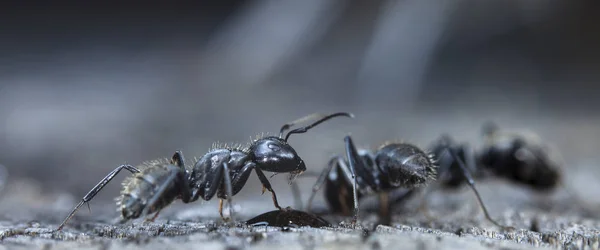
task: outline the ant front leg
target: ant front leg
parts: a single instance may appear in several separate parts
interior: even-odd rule
[[[77,211],[83,204],[87,203],[93,199],[96,194],[100,192],[100,190],[112,180],[121,170],[125,169],[129,171],[133,174],[141,172],[140,170],[130,165],[121,165],[112,171],[105,177],[96,185],[83,197],[81,202],[76,205],[72,211],[59,226],[56,231],[61,231],[64,226],[74,215]],[[89,209],[89,203],[88,206]]]
[[[267,178],[264,174],[259,168],[256,167],[254,168],[257,175],[263,186],[263,194],[265,189],[272,193],[272,199],[275,207],[278,209],[282,210],[282,209],[278,203],[278,201],[275,193],[271,186],[271,185]]]
[[[329,162],[326,167],[321,173],[315,184],[313,186],[311,195],[307,201],[307,205],[305,209],[310,212],[312,209],[312,204],[315,196],[325,182],[328,175],[336,164],[337,162],[341,160],[341,158],[339,157],[333,157]]]
[[[233,178],[231,178],[230,183],[232,185],[225,185],[231,187],[231,195],[238,193],[245,185],[251,173],[254,171],[258,174],[257,175],[263,186],[263,194],[265,189],[271,191],[273,200],[275,206],[279,209],[281,209],[277,201],[276,195],[266,177],[262,171],[256,167],[256,164],[252,162],[248,162],[239,170],[234,174]],[[226,179],[225,182],[229,182]]]
[[[474,193],[487,219],[495,225],[506,230],[512,231],[515,228],[511,227],[503,226],[491,218],[487,209],[484,204],[478,191],[475,186],[475,182],[470,172],[462,160],[454,150],[453,148],[446,146],[445,150],[446,149],[452,156],[457,162],[461,169],[464,177],[467,179],[468,184]],[[475,162],[473,159],[469,162]],[[472,167],[474,166],[469,166]]]
[[[289,185],[291,186],[291,190],[294,197],[294,206],[298,209],[302,209],[303,205],[302,203],[300,187],[296,181],[294,181]],[[313,172],[306,171],[301,175],[297,177],[300,178],[311,177],[315,176],[319,178],[320,174]]]
[[[267,178],[261,170],[252,162],[248,162],[238,171],[234,175],[232,179],[230,176],[226,176],[225,179],[226,192],[232,194],[226,196],[230,197],[239,192],[244,186],[253,170],[255,171],[260,181],[263,186],[263,194],[265,189],[271,192],[272,196],[273,202],[276,208],[283,209],[279,206],[276,195],[269,182]],[[227,168],[227,166],[224,167]]]

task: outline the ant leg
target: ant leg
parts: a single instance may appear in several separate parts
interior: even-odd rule
[[[295,181],[291,183],[291,189],[294,199],[294,207],[298,208],[296,209],[301,209],[303,205],[302,203],[300,189],[297,183]]]
[[[133,174],[141,172],[138,169],[130,165],[121,165],[112,171],[106,176],[97,184],[83,197],[81,202],[77,204],[70,214],[67,216],[57,229],[57,231],[61,231],[64,226],[74,215],[81,206],[86,203],[92,200],[95,195],[107,184],[122,170],[125,169],[129,171]]]
[[[323,184],[325,183],[327,176],[331,171],[335,165],[340,159],[342,157],[333,157],[329,162],[326,167],[321,173],[317,181],[313,186],[311,195],[308,200],[306,210],[310,212],[312,208],[312,203],[317,192],[321,189]]]
[[[232,183],[228,165],[225,161],[222,165],[224,174],[224,182],[227,198],[229,213],[230,218],[232,222],[235,222],[234,215],[234,210],[232,201],[233,191]],[[222,217],[222,201],[220,204],[221,215]]]
[[[185,176],[185,172],[183,172],[181,168],[177,168],[173,166],[170,166],[169,169],[170,174],[158,188],[150,199],[147,200],[146,205],[141,214],[142,215],[146,215],[151,213],[157,203],[161,199],[168,188],[177,183],[182,183],[181,186],[183,186],[186,180]],[[179,178],[179,182],[175,181]]]
[[[356,166],[358,165],[357,161],[362,161],[359,156],[350,136],[345,136],[346,151],[351,175],[351,179],[353,188],[353,196],[354,208],[352,224],[354,225],[357,222],[359,213],[358,196],[358,185],[356,179]]]
[[[379,195],[380,216],[380,224],[386,225],[390,225],[391,221],[390,207],[389,198],[389,194],[386,192],[381,192]]]
[[[206,172],[202,175],[202,179],[197,188],[193,193],[188,201],[194,201],[201,197],[205,200],[210,200],[219,190],[219,197],[228,200],[229,210],[231,219],[233,220],[233,208],[232,197],[234,193],[237,193],[245,183],[247,179],[247,173],[241,186],[237,183],[232,186],[231,174],[229,170],[229,167],[227,162],[229,158],[225,158],[221,157],[219,162],[208,162],[211,160],[202,160],[196,163],[194,167],[204,165],[208,167],[210,163],[210,172],[206,171],[206,167],[204,168]],[[244,172],[247,166],[239,172],[241,172],[236,178],[244,176]],[[222,204],[220,204],[219,212],[222,214]],[[225,198],[222,194],[223,189],[223,184],[225,191]],[[221,216],[224,220],[223,216]]]
[[[257,175],[263,186],[263,194],[265,190],[265,189],[271,192],[274,205],[276,208],[282,210],[282,209],[278,203],[276,195],[273,189],[272,188],[270,183],[267,178],[262,171],[258,168],[254,167],[254,169]]]
[[[291,186],[291,190],[294,197],[294,206],[298,209],[302,209],[303,206],[301,196],[300,188],[296,181],[292,181],[290,185]],[[319,177],[319,174],[314,172],[308,171],[296,177],[299,178],[310,177],[315,176]]]
[[[224,217],[223,212],[223,199],[219,199],[219,213],[222,220],[226,221],[227,219]]]
[[[446,150],[448,150],[452,156],[458,163],[462,171],[463,175],[467,180],[468,185],[470,186],[474,193],[487,219],[495,225],[504,229],[505,230],[514,230],[514,228],[512,227],[503,226],[491,218],[487,209],[484,204],[478,191],[475,186],[475,182],[470,172],[465,165],[463,161],[459,158],[457,154],[452,148],[446,146]]]
[[[146,219],[145,222],[154,222],[155,220],[159,215],[161,210],[157,211],[153,217],[149,219]]]
[[[179,186],[181,190],[181,199],[183,203],[187,203],[191,202],[192,196],[192,192],[190,188],[189,181],[189,177],[187,172],[185,168],[185,159],[182,152],[178,150],[174,154],[171,159],[171,164],[173,164],[177,166],[183,174],[184,175],[180,177],[180,182],[178,183],[182,183]]]

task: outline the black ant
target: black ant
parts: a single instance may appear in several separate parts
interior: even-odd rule
[[[485,143],[478,156],[478,163],[485,169],[495,176],[501,177],[526,186],[538,191],[550,191],[561,185],[562,179],[561,166],[550,158],[549,151],[545,145],[541,144],[537,136],[530,134],[522,134],[502,133],[496,124],[488,121],[483,127],[483,132]]]
[[[349,215],[352,207],[353,213],[352,225],[356,223],[359,211],[358,200],[364,195],[379,193],[381,211],[380,215],[383,219],[383,223],[388,224],[390,220],[389,209],[390,204],[388,194],[391,191],[402,188],[413,190],[427,185],[433,181],[438,173],[438,169],[434,156],[414,145],[406,143],[387,143],[381,146],[376,152],[362,151],[357,150],[350,136],[345,136],[346,159],[338,155],[330,160],[327,168],[322,173],[313,188],[313,192],[307,204],[309,210],[316,193],[325,182],[325,198],[332,212]],[[482,202],[470,173],[464,163],[452,147],[444,146],[451,156],[456,159],[462,169],[461,173],[465,177],[475,193],[486,214],[486,218],[499,227],[506,228],[490,218]],[[439,169],[444,172],[448,169]]]
[[[487,122],[483,126],[482,133],[486,143],[479,152],[475,152],[465,143],[459,144],[452,140],[449,135],[444,135],[430,147],[432,152],[436,155],[440,171],[436,183],[441,187],[447,189],[456,188],[466,183],[470,184],[469,179],[463,174],[463,170],[456,158],[444,153],[445,148],[452,148],[460,159],[467,162],[468,171],[480,178],[493,176],[503,178],[516,183],[527,186],[537,191],[548,192],[561,185],[561,169],[557,162],[551,160],[546,147],[532,134],[517,134],[501,133],[497,125],[491,122]],[[478,195],[479,201],[487,218],[489,216]]]
[[[445,147],[453,148],[462,161],[468,161],[467,166],[469,170],[480,178],[491,176],[503,178],[529,187],[539,191],[551,191],[561,183],[561,176],[560,167],[556,162],[551,160],[545,147],[539,143],[539,139],[532,139],[533,135],[526,136],[521,134],[500,133],[499,128],[493,123],[489,122],[483,125],[483,133],[486,144],[476,153],[466,144],[459,144],[453,141],[448,135],[444,135],[431,146],[431,151],[438,156],[437,161],[441,169],[447,169],[444,176],[438,176],[438,183],[445,188],[459,187],[467,181],[461,173],[462,171],[457,161],[452,156],[441,154]]]
[[[111,172],[86,194],[62,223],[57,230],[61,230],[67,222],[83,204],[87,203],[109,182],[124,168],[135,175],[124,182],[124,188],[118,202],[123,221],[134,219],[154,213],[153,220],[157,217],[160,211],[178,198],[187,203],[195,201],[201,197],[205,200],[209,200],[216,194],[220,199],[219,212],[223,220],[223,198],[228,200],[231,219],[233,217],[231,197],[238,193],[246,183],[250,174],[255,171],[263,186],[263,191],[267,190],[271,192],[273,201],[276,208],[281,209],[277,201],[276,195],[263,171],[279,173],[290,173],[290,183],[298,175],[307,170],[304,162],[287,142],[290,135],[303,133],[325,121],[339,116],[354,117],[351,113],[340,112],[328,115],[313,114],[281,126],[279,137],[269,136],[255,140],[246,148],[236,147],[214,148],[197,161],[191,170],[186,169],[183,154],[177,151],[169,161],[159,160],[145,163],[137,168],[127,165],[122,165]],[[316,118],[320,118],[310,125],[291,130],[283,138],[283,133],[297,123]]]
[[[325,184],[325,197],[328,204],[333,213],[340,213],[346,215],[353,215],[352,223],[354,226],[358,219],[359,209],[358,201],[365,195],[376,193],[380,194],[381,208],[380,214],[387,219],[388,213],[388,198],[387,193],[395,189],[403,188],[412,189],[424,185],[434,179],[437,167],[431,156],[416,146],[406,143],[387,143],[382,146],[374,153],[364,150],[358,151],[355,146],[350,136],[345,136],[346,160],[341,156],[333,157],[321,174],[313,187],[313,191],[308,201],[307,210],[311,210],[312,201],[320,188]]]

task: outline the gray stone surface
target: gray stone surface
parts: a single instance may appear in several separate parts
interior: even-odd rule
[[[77,200],[63,196],[37,198],[25,187],[34,188],[34,184],[21,186],[18,191],[11,188],[4,198],[4,215],[0,224],[1,247],[9,249],[242,249],[532,249],[598,249],[600,233],[600,220],[584,216],[593,214],[577,205],[576,200],[559,191],[536,200],[524,195],[528,190],[502,182],[481,183],[480,188],[491,213],[500,223],[516,227],[516,231],[503,231],[485,220],[469,190],[465,188],[454,191],[437,191],[429,197],[429,218],[418,210],[419,196],[395,208],[392,226],[376,225],[377,217],[373,210],[376,204],[367,199],[362,203],[362,224],[356,228],[349,226],[349,218],[338,216],[324,215],[334,226],[330,228],[284,228],[260,226],[226,225],[220,220],[216,211],[216,201],[194,204],[177,203],[165,210],[155,222],[145,222],[141,219],[123,224],[115,223],[114,204],[97,202],[91,204],[92,214],[84,206],[62,232],[53,231]],[[236,218],[240,221],[273,209],[268,195],[261,196],[257,194],[255,199],[235,200]],[[65,204],[44,207],[39,204],[50,200]],[[539,200],[552,201],[549,206],[543,205]],[[319,203],[315,210],[324,210],[323,206]],[[521,200],[520,194],[528,198]],[[493,197],[494,192],[502,194]]]

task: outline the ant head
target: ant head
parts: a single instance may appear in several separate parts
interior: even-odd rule
[[[435,170],[436,168],[430,156],[415,146],[404,143],[400,143],[398,144],[389,144],[380,149],[378,154],[375,160],[382,174],[390,186],[395,187],[401,187],[412,188],[424,184],[435,177]]]
[[[306,168],[305,164],[295,151],[284,139],[273,136],[269,136],[255,141],[250,148],[251,155],[254,161],[261,170],[279,173],[297,173],[304,172]]]

